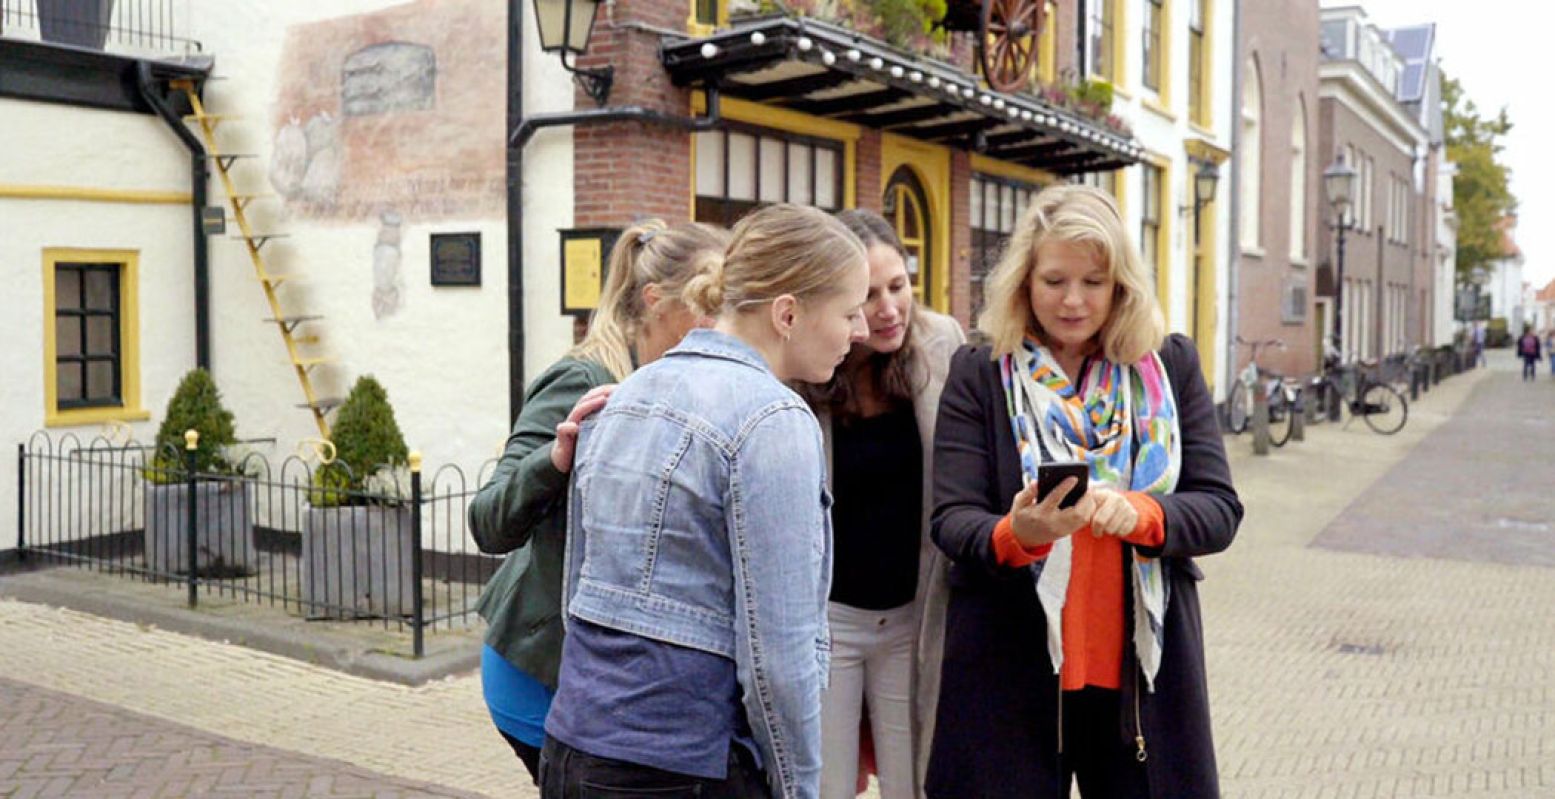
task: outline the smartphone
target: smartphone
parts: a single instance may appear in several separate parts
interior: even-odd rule
[[[1066,509],[1074,506],[1086,492],[1088,487],[1089,465],[1083,462],[1072,461],[1040,463],[1038,467],[1037,501],[1041,502],[1065,480],[1072,477],[1077,479],[1077,484],[1059,504],[1060,508]]]

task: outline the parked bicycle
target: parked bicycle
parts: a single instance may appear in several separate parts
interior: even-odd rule
[[[1364,360],[1350,367],[1340,365],[1336,359],[1329,359],[1322,375],[1312,381],[1331,420],[1336,420],[1347,413],[1346,426],[1359,416],[1376,433],[1387,435],[1395,434],[1405,426],[1408,416],[1408,402],[1403,392],[1385,380],[1379,380],[1374,376],[1380,365],[1374,360]]]
[[[1238,385],[1230,394],[1228,409],[1229,430],[1237,434],[1245,432],[1249,425],[1254,404],[1254,391],[1262,379],[1267,397],[1270,444],[1281,446],[1291,438],[1300,399],[1299,386],[1277,373],[1264,369],[1258,365],[1259,349],[1271,347],[1284,350],[1285,344],[1282,340],[1248,341],[1238,336],[1236,343],[1251,348],[1251,358],[1248,364],[1239,374]]]

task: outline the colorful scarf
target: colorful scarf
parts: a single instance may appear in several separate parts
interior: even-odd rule
[[[1117,365],[1098,357],[1085,360],[1078,387],[1070,381],[1046,347],[1028,337],[1020,350],[999,360],[1009,415],[1025,482],[1035,481],[1039,462],[1082,461],[1089,464],[1091,483],[1163,496],[1175,490],[1180,467],[1180,429],[1175,402],[1162,361],[1155,352],[1133,365]],[[1144,677],[1151,692],[1161,659],[1165,614],[1169,599],[1161,561],[1135,551],[1132,560],[1134,643]],[[1032,564],[1038,596],[1048,623],[1048,648],[1056,675],[1063,664],[1062,617],[1071,570],[1073,541],[1067,537],[1055,542],[1046,558]]]

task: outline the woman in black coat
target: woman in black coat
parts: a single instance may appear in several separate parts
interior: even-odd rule
[[[1179,335],[1167,337],[1151,286],[1111,197],[1086,186],[1054,186],[1034,199],[988,284],[987,307],[978,324],[991,344],[957,351],[941,401],[935,441],[933,538],[953,561],[942,684],[927,783],[930,798],[1068,797],[1073,778],[1086,799],[1101,797],[1217,797],[1218,783],[1210,725],[1197,583],[1203,576],[1191,558],[1229,547],[1241,517],[1210,397],[1192,341]],[[1090,488],[1071,509],[1058,507],[1073,485],[1063,485],[1038,502],[1034,480],[1039,463],[1075,459],[1089,464]]]

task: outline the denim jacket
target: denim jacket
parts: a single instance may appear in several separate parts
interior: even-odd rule
[[[807,799],[818,795],[821,751],[820,701],[830,663],[826,611],[832,568],[830,498],[825,484],[823,447],[817,421],[808,406],[774,376],[756,351],[736,338],[711,330],[694,330],[674,349],[621,384],[604,411],[583,425],[568,513],[567,617],[734,660],[745,710],[775,797]]]

